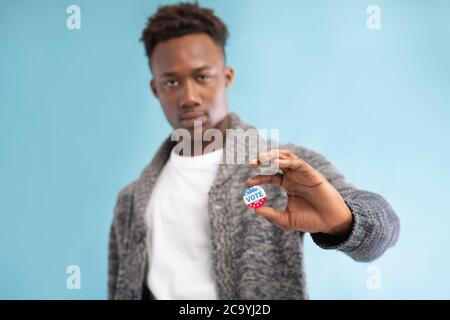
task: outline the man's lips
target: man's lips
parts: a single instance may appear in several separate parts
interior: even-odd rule
[[[200,121],[204,120],[206,117],[206,113],[204,112],[196,112],[198,113],[193,113],[180,116],[180,120],[183,122],[187,122]]]

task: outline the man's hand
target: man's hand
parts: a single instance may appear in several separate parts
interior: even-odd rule
[[[323,175],[297,156],[288,150],[272,150],[272,151],[260,154],[257,159],[250,163],[250,167],[256,169],[265,161],[271,160],[282,170],[284,174],[268,175],[259,175],[247,180],[245,184],[249,187],[256,185],[269,184],[282,187],[286,192],[288,197],[286,208],[281,212],[273,208],[264,206],[255,210],[256,214],[263,216],[273,223],[278,225],[284,230],[299,230],[305,232],[315,233],[320,232],[339,237],[347,235],[351,231],[352,215],[350,210],[338,192],[326,179]]]

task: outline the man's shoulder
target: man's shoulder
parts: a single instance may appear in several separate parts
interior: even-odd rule
[[[120,190],[118,194],[118,199],[132,195],[135,186],[137,182],[137,180],[131,182],[126,185],[121,189]]]
[[[137,182],[137,180],[128,184],[120,190],[117,196],[116,204],[115,209],[115,216],[116,216],[120,213],[128,210],[132,206],[134,189]]]
[[[320,162],[326,160],[320,153],[305,147],[303,147],[293,143],[288,143],[286,144],[281,144],[277,147],[280,149],[286,149],[292,152],[297,156],[302,159],[308,162],[308,163],[313,162],[313,163],[318,161]],[[231,123],[233,128],[251,129],[255,129],[257,128],[243,120],[238,114],[229,112]],[[272,146],[272,141],[267,139],[266,144]]]

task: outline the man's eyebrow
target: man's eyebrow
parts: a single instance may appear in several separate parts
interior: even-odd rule
[[[203,65],[203,66],[193,69],[194,72],[198,72],[206,69],[210,69],[212,68],[208,65]]]
[[[208,65],[204,65],[193,69],[192,72],[194,73],[208,69],[210,69],[212,68]],[[173,77],[179,75],[175,72],[169,71],[170,72],[165,72],[160,75],[162,77]]]
[[[170,77],[175,76],[178,74],[174,72],[165,72],[163,73],[159,76],[164,77]]]

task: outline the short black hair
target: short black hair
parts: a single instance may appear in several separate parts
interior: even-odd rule
[[[172,5],[159,6],[157,12],[148,18],[147,24],[140,39],[144,44],[149,63],[154,49],[158,43],[169,39],[186,35],[204,33],[208,34],[212,39],[222,50],[225,58],[225,47],[229,34],[226,26],[221,19],[217,17],[212,9],[200,7],[196,1],[192,3],[180,3]]]

